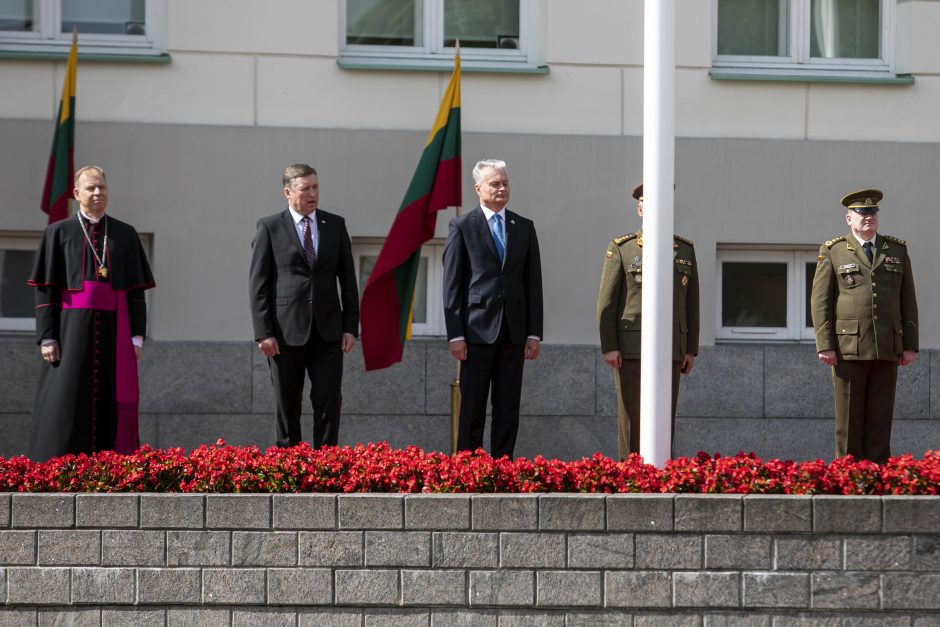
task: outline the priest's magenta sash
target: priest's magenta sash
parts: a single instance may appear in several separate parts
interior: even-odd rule
[[[83,290],[79,292],[62,291],[62,309],[74,308],[117,311],[116,361],[115,365],[117,412],[116,435],[113,450],[123,454],[133,453],[139,447],[138,426],[138,411],[139,391],[137,361],[131,337],[130,323],[126,292],[114,290],[108,282],[84,281]]]

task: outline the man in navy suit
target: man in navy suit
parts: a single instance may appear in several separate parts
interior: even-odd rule
[[[457,450],[475,450],[482,446],[487,398],[492,397],[491,450],[493,457],[512,456],[517,435],[524,360],[538,358],[543,320],[540,257],[536,232],[532,221],[506,209],[511,194],[505,161],[483,159],[473,168],[474,188],[481,202],[474,210],[451,220],[444,252],[444,313],[451,354],[462,362],[460,378],[461,398]]]
[[[319,187],[316,170],[305,163],[286,167],[283,177],[283,190],[288,206],[286,210],[259,220],[254,240],[250,270],[250,293],[254,336],[260,351],[268,358],[275,395],[276,445],[293,446],[301,441],[302,396],[305,372],[310,377],[314,421],[313,445],[337,445],[340,415],[343,354],[351,351],[358,333],[359,313],[358,292],[350,241],[343,218],[318,209]]]

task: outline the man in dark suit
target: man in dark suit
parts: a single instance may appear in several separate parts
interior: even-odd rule
[[[462,362],[460,378],[461,394],[457,450],[475,450],[482,446],[487,398],[492,395],[491,451],[492,457],[512,456],[517,435],[524,359],[535,359],[539,355],[543,321],[541,272],[538,242],[533,222],[505,208],[509,201],[509,182],[505,161],[483,159],[473,168],[474,188],[480,200],[479,207],[451,221],[444,253],[444,312],[451,353]]]
[[[358,293],[350,240],[342,217],[318,209],[319,189],[317,172],[307,164],[294,164],[286,168],[283,177],[283,190],[288,206],[284,211],[258,220],[250,269],[250,292],[254,336],[262,353],[268,358],[275,395],[276,445],[293,446],[301,441],[302,396],[305,372],[310,376],[314,421],[314,447],[337,444],[340,415],[343,353],[352,351],[358,331],[359,314]]]

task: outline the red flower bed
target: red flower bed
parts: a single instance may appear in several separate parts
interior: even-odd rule
[[[828,464],[820,460],[801,462],[773,460],[765,462],[753,454],[740,453],[730,458],[700,453],[695,457],[671,460],[660,470],[635,455],[620,463],[600,455],[569,462],[541,458],[494,459],[482,451],[455,454],[427,453],[413,446],[399,451],[384,443],[314,450],[306,443],[287,449],[226,446],[220,439],[214,446],[201,446],[186,456],[181,449],[156,450],[146,446],[130,456],[106,451],[92,455],[68,455],[37,464],[23,457],[0,459],[0,491],[41,492],[515,492],[807,494],[937,494],[940,487],[940,451],[928,451],[920,461],[909,455],[891,458],[884,466],[846,456]]]

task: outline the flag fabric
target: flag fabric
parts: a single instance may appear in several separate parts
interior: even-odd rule
[[[72,43],[69,55],[52,147],[49,159],[41,203],[41,208],[48,216],[49,224],[68,217],[70,200],[73,188],[74,158],[75,101],[77,68],[77,32],[73,32]]]
[[[420,260],[421,245],[435,235],[436,212],[451,206],[459,206],[461,201],[460,96],[460,54],[455,57],[455,67],[418,165],[364,290],[360,306],[362,350],[367,371],[384,368],[401,361],[405,341],[410,339],[416,278]]]

